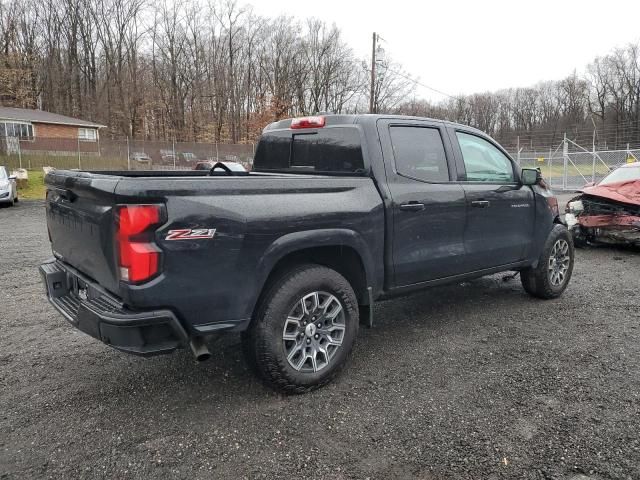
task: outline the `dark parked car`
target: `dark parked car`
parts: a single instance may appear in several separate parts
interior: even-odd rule
[[[174,164],[181,166],[186,166],[191,163],[198,162],[199,160],[195,154],[191,152],[174,152],[173,150],[165,149],[160,149],[160,155],[162,164],[167,165]]]
[[[562,295],[573,272],[573,241],[558,215],[558,203],[534,169],[520,170],[506,152],[488,136],[473,128],[435,120],[400,116],[332,115],[279,121],[266,127],[257,148],[253,171],[87,172],[57,170],[47,175],[47,219],[54,258],[41,266],[50,301],[75,327],[120,350],[141,355],[163,354],[189,345],[198,360],[210,356],[205,339],[222,332],[241,332],[246,356],[270,385],[285,392],[303,392],[327,383],[343,367],[353,347],[360,322],[373,325],[373,302],[433,286],[505,271],[519,271],[525,291],[544,300]]]
[[[179,153],[179,158],[183,160],[183,162],[187,163],[191,163],[196,162],[199,160],[197,156],[194,153],[190,152],[183,152]]]

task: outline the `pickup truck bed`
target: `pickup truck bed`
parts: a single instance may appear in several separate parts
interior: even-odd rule
[[[208,176],[197,171],[168,176],[165,172],[100,173],[57,171],[48,175],[47,219],[57,268],[71,268],[124,304],[134,306],[136,310],[167,309],[185,321],[184,326],[190,336],[223,330],[246,329],[263,284],[278,260],[303,245],[308,249],[338,244],[367,252],[365,259],[370,278],[381,282],[383,273],[384,214],[381,199],[371,178],[251,173],[246,176]],[[154,242],[162,252],[162,274],[143,285],[133,285],[119,280],[114,242],[116,235],[116,205],[133,203],[140,204],[163,204],[168,218],[154,232]],[[167,241],[168,232],[186,227],[193,229],[216,229],[213,239]],[[156,353],[148,344],[141,353]],[[163,344],[157,353],[164,353],[167,346]]]

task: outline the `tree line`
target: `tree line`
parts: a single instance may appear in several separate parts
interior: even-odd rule
[[[630,44],[626,47],[614,49],[610,54],[597,58],[587,66],[583,75],[574,73],[558,81],[546,81],[528,88],[516,88],[449,98],[437,103],[420,100],[406,102],[395,110],[399,113],[435,117],[472,125],[489,133],[510,149],[518,147],[531,150],[554,147],[566,136],[582,146],[604,149],[625,148],[627,144],[640,147],[640,44]]]
[[[370,70],[368,59],[358,58],[344,40],[338,27],[313,19],[298,20],[287,16],[269,18],[255,14],[250,6],[231,0],[162,0],[152,3],[141,0],[0,0],[0,105],[36,108],[101,122],[109,127],[103,134],[116,138],[210,141],[237,143],[254,141],[265,124],[283,117],[320,112],[352,113],[369,111]],[[575,140],[611,147],[627,142],[640,144],[640,62],[638,45],[628,45],[593,61],[583,75],[573,74],[560,81],[547,81],[529,88],[519,88],[462,96],[450,96],[437,103],[415,98],[416,82],[398,65],[386,60],[376,67],[374,102],[376,111],[443,118],[476,126],[510,146],[550,146],[561,140],[565,132]]]
[[[325,111],[340,112],[360,112],[368,102],[369,69],[343,41],[338,28],[315,19],[298,21],[290,17],[265,18],[233,0],[202,2],[198,0],[162,1],[153,5],[141,0],[0,0],[0,101],[5,105],[42,109],[106,123],[112,136],[151,139],[204,140],[239,142],[254,140],[266,123],[287,116]],[[376,81],[377,106],[381,111],[395,108],[411,87],[411,82],[390,72],[381,72]]]

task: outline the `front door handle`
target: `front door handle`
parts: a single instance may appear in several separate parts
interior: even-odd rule
[[[414,201],[409,202],[404,204],[401,204],[399,208],[404,211],[421,211],[425,209],[425,204]]]
[[[472,207],[481,208],[486,208],[490,206],[490,202],[485,200],[478,200],[476,201],[472,201],[471,204]]]

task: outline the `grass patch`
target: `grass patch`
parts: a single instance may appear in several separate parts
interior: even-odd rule
[[[41,170],[28,170],[28,180],[25,185],[19,185],[18,190],[18,195],[20,199],[30,200],[34,200],[36,199],[41,200],[45,199],[46,191],[44,183],[44,172]],[[19,183],[23,183],[20,180]]]
[[[29,170],[38,170],[44,167],[52,167],[58,169],[72,169],[93,170],[116,170],[127,169],[126,151],[124,158],[120,157],[94,156],[82,156],[79,163],[78,157],[47,155],[30,155],[24,154],[21,159],[16,155],[0,155],[0,165],[4,165],[9,169],[25,168]]]
[[[549,179],[554,178],[563,178],[564,174],[564,166],[561,159],[559,159],[556,164],[555,162],[551,165],[547,162],[522,161],[519,168],[540,168],[543,176],[544,177]],[[582,175],[590,181],[593,174],[593,165],[589,164],[581,164],[575,165],[570,163],[567,167],[567,175],[569,177]],[[609,173],[612,170],[600,162],[596,166],[595,171],[596,177],[603,177]]]

